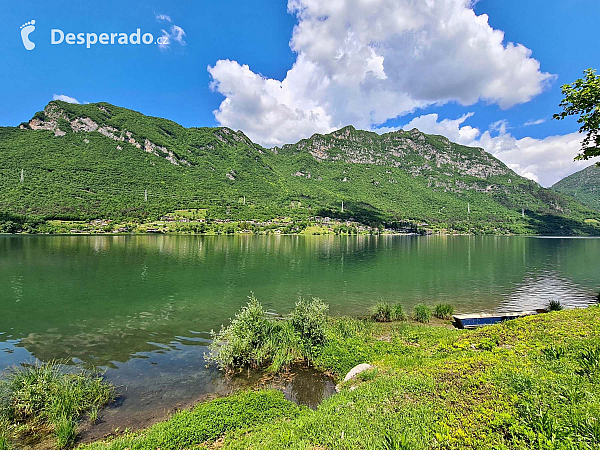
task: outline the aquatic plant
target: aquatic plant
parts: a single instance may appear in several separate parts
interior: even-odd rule
[[[547,306],[548,311],[560,311],[564,308],[563,307],[561,303],[560,300],[550,300]]]
[[[454,312],[454,308],[451,304],[445,303],[439,303],[435,305],[433,314],[435,318],[443,319],[447,320],[452,318]]]
[[[413,316],[414,320],[415,320],[422,323],[427,323],[430,321],[431,315],[431,309],[427,306],[423,304],[418,304],[414,307]]]
[[[398,321],[403,321],[407,320],[407,316],[405,312],[404,311],[402,304],[398,303],[395,303],[392,309],[392,319]]]
[[[78,420],[89,411],[100,408],[114,398],[114,387],[105,381],[98,373],[76,368],[68,368],[56,361],[45,363],[25,364],[9,369],[0,377],[0,422],[11,424],[22,433],[35,432],[41,427],[53,430],[59,448],[69,447],[74,442]],[[8,442],[9,436],[0,434],[0,449],[2,440]]]
[[[75,440],[76,436],[76,432],[77,422],[71,418],[65,416],[58,421],[55,426],[55,433],[57,447],[60,449],[68,448],[72,446]]]
[[[389,303],[383,302],[378,302],[372,309],[372,313],[371,318],[377,322],[390,322],[392,319],[392,309]]]

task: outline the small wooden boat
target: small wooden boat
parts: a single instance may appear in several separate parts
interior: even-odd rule
[[[453,318],[455,327],[463,329],[467,329],[476,328],[482,326],[491,325],[505,321],[527,316],[548,312],[546,309],[537,309],[535,310],[519,311],[515,312],[501,313],[487,313],[465,314],[454,315]]]

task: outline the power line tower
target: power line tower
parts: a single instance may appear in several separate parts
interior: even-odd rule
[[[148,200],[147,189],[145,189],[144,194],[144,201],[147,202]]]
[[[23,183],[24,181],[24,169],[21,169],[20,179],[20,183]]]

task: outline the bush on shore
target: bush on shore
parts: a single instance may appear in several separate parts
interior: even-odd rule
[[[303,351],[307,357],[311,356],[319,350],[325,342],[326,335],[327,317],[329,306],[317,298],[309,302],[302,299],[296,303],[294,311],[290,314],[290,321],[295,332],[298,334]]]
[[[306,359],[317,354],[325,341],[325,330],[328,306],[317,298],[309,302],[300,300],[288,318],[281,320],[269,318],[259,301],[252,295],[247,303],[235,316],[227,327],[223,326],[218,333],[212,332],[213,342],[210,346],[210,353],[204,356],[207,361],[216,363],[220,369],[230,374],[244,367],[257,368],[268,366],[270,370],[275,372],[299,359]]]
[[[23,365],[9,369],[0,378],[0,424],[4,424],[4,432],[0,432],[0,449],[9,447],[10,434],[11,428],[16,435],[35,431],[41,428],[49,429],[54,433],[59,449],[71,446],[75,440],[78,421],[86,414],[103,406],[114,398],[114,387],[103,380],[99,374],[78,369],[66,368],[57,362],[49,362]]]
[[[560,301],[561,300],[550,300],[547,306],[548,311],[559,311],[563,310],[563,307]]]
[[[374,321],[379,322],[390,322],[392,319],[392,309],[389,303],[383,302],[379,302],[373,307],[371,316]]]
[[[404,311],[402,304],[398,303],[397,303],[393,306],[392,313],[392,319],[398,321],[405,321],[407,320],[407,316],[405,312]]]
[[[430,321],[431,315],[431,309],[427,306],[423,304],[419,304],[414,307],[414,309],[413,316],[415,321],[423,323],[427,323]]]
[[[454,313],[454,308],[451,304],[445,303],[439,303],[435,305],[433,314],[435,318],[447,320],[451,319]]]

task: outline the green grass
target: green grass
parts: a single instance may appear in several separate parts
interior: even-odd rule
[[[409,322],[380,323],[349,318],[330,318],[326,331],[326,341],[314,364],[340,379],[357,363],[370,363],[376,368],[341,385],[341,392],[327,399],[314,411],[284,401],[280,394],[271,392],[248,392],[202,404],[140,433],[84,447],[96,449],[154,449],[189,448],[199,446],[229,449],[385,449],[392,448],[429,449],[594,449],[600,447],[600,379],[598,372],[600,357],[600,307],[593,307],[527,317],[471,331]],[[255,397],[266,396],[271,400],[255,404]]]
[[[307,409],[285,400],[281,392],[270,390],[243,392],[197,405],[193,410],[179,412],[166,422],[160,423],[138,433],[130,433],[112,440],[106,443],[96,443],[80,447],[88,450],[103,449],[125,450],[144,449],[178,450],[192,447],[207,442],[213,442],[225,433],[241,429],[264,426],[268,424],[279,423],[283,420],[292,420],[298,416]]]
[[[0,445],[8,445],[9,441],[22,435],[53,433],[58,447],[63,448],[71,446],[75,440],[78,421],[89,411],[96,411],[114,397],[114,389],[97,374],[82,370],[65,367],[56,362],[23,365],[9,369],[0,378],[0,423],[4,423],[6,431],[0,434]]]

